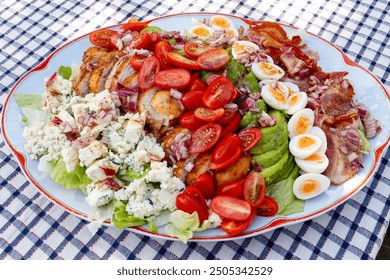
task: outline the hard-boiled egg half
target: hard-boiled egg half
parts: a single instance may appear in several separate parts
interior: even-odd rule
[[[284,84],[288,87],[289,91],[289,95],[290,95],[294,93],[300,92],[300,91],[299,87],[295,84],[291,82],[286,82],[288,81],[284,82]]]
[[[232,48],[232,54],[233,58],[237,60],[239,57],[244,55],[247,53],[252,53],[256,51],[260,50],[259,46],[252,42],[248,41],[241,40],[233,43]]]
[[[206,39],[214,33],[214,30],[206,25],[200,24],[196,25],[195,25],[191,28],[190,28],[188,32],[193,36],[195,36],[200,39],[202,40]]]
[[[289,94],[288,99],[288,106],[287,111],[286,109],[287,114],[292,115],[301,110],[305,108],[307,104],[307,99],[308,101],[307,94],[304,92],[297,92],[295,93]],[[290,93],[290,89],[289,87],[289,91]]]
[[[259,80],[276,79],[278,80],[282,78],[285,74],[285,72],[282,68],[275,64],[269,62],[262,61],[264,62],[256,62],[252,64],[251,68],[255,75]]]
[[[322,144],[319,150],[319,152],[325,153],[327,149],[327,140],[325,132],[319,127],[315,126],[313,126],[310,131],[310,134],[313,134],[317,136],[321,139]]]
[[[275,87],[272,86],[272,82],[271,82],[262,86],[261,91],[261,96],[264,101],[271,107],[278,110],[284,110],[288,108],[287,95],[288,97],[288,90],[286,86],[282,83],[281,82],[277,82],[277,86]]]
[[[306,108],[296,112],[293,116],[289,119],[287,127],[288,129],[290,139],[294,137],[295,136],[302,134],[309,133],[314,123],[314,113],[311,109],[307,108]]]
[[[235,25],[233,24],[231,20],[224,16],[220,15],[216,15],[210,18],[210,23],[211,27],[215,30],[224,30],[226,31],[230,29],[236,29]]]
[[[321,140],[318,136],[311,134],[301,134],[292,138],[289,143],[289,149],[292,155],[296,157],[297,158],[303,159],[307,158],[317,152],[321,146]]]
[[[312,198],[321,194],[327,190],[330,186],[330,182],[329,178],[321,174],[307,173],[298,177],[295,181],[293,187],[293,192],[297,198],[305,200]]]
[[[306,158],[303,159],[295,157],[295,161],[299,168],[305,172],[310,173],[321,173],[325,171],[329,164],[329,161],[327,157],[324,153],[320,152],[315,152],[315,153]]]

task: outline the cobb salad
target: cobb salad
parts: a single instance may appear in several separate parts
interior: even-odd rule
[[[345,77],[346,73],[324,73],[316,63],[319,55],[304,46],[302,35],[286,34],[277,23],[262,22],[251,25],[245,35],[243,27],[235,27],[227,17],[217,15],[203,20],[193,19],[193,27],[183,34],[173,31],[166,31],[142,22],[130,21],[120,26],[118,30],[103,29],[90,33],[90,40],[93,46],[87,49],[79,65],[63,66],[45,81],[45,92],[41,95],[20,94],[15,96],[27,123],[23,135],[26,140],[25,149],[32,159],[39,160],[40,170],[49,174],[55,182],[67,188],[79,189],[86,194],[86,201],[93,210],[90,217],[102,221],[109,220],[118,228],[147,225],[150,231],[158,231],[186,242],[197,231],[217,226],[232,236],[238,235],[248,227],[254,219],[263,216],[287,215],[304,210],[304,201],[325,192],[331,183],[337,185],[351,177],[361,168],[362,153],[370,151],[367,137],[374,137],[380,130],[380,126],[363,105],[353,99],[353,87]]]

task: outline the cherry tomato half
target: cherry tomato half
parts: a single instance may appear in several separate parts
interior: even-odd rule
[[[200,202],[193,197],[189,195],[182,193],[183,194],[178,194],[176,197],[176,208],[190,214],[197,212],[199,219],[200,223],[202,224],[204,220],[208,220],[208,214],[207,209],[203,208],[203,207]]]
[[[225,137],[227,135],[231,133],[233,133],[239,128],[241,120],[241,116],[238,112],[238,114],[236,114],[231,122],[226,125],[225,124],[222,128],[221,137]]]
[[[124,30],[137,31],[139,32],[140,31],[148,26],[148,23],[135,21],[129,21],[129,22],[124,24],[119,27]]]
[[[207,85],[202,79],[198,78],[191,82],[190,83],[188,87],[188,91],[192,91],[196,90],[205,91],[207,87]]]
[[[181,114],[179,118],[179,122],[181,126],[186,128],[192,131],[194,131],[206,124],[207,123],[199,119],[195,116],[194,112],[190,111],[192,112],[185,112]]]
[[[183,56],[176,52],[169,52],[168,55],[168,61],[172,64],[177,67],[183,68],[191,70],[200,70],[200,68],[196,61],[195,61]]]
[[[220,141],[218,143],[213,151],[211,161],[209,165],[211,170],[218,170],[226,168],[237,162],[240,157],[242,153],[241,146],[241,141],[238,136],[234,134],[230,134],[225,137]]]
[[[232,220],[243,221],[249,218],[251,214],[251,208],[250,204],[246,201],[238,198],[227,196],[215,196],[211,201],[210,206],[215,213],[224,218]]]
[[[223,116],[224,114],[224,109],[222,108],[215,109],[215,110],[207,108],[199,107],[194,112],[194,113],[197,118],[207,122],[213,122],[217,120]]]
[[[133,40],[132,40],[130,44],[133,48],[138,49],[146,49],[151,43],[151,37],[149,33],[146,32],[138,34]]]
[[[243,196],[243,183],[245,182],[246,178],[244,177],[230,182],[223,183],[222,185],[218,186],[216,190],[215,195],[223,195],[235,197],[240,198],[244,197]]]
[[[262,202],[257,208],[257,215],[260,216],[267,216],[267,217],[276,215],[278,211],[278,205],[276,201],[272,198],[267,196],[265,196]]]
[[[199,107],[203,106],[202,99],[204,93],[202,92],[204,91],[195,90],[194,91],[190,91],[186,93],[182,96],[181,101],[184,107],[188,110],[192,111]]]
[[[207,209],[208,206],[207,205],[205,198],[203,194],[200,190],[193,186],[187,186],[183,193],[192,197],[198,201],[201,205],[203,208]]]
[[[184,69],[179,69],[171,68],[173,69],[168,69],[160,71],[159,72],[155,74],[155,85],[159,87],[164,89],[168,89],[172,88],[179,89],[185,88],[189,84],[190,78],[190,73],[188,70]]]
[[[244,198],[251,206],[256,207],[260,205],[264,199],[266,192],[266,186],[264,178],[261,173],[252,171],[247,177],[246,181],[244,183]]]
[[[133,69],[137,70],[141,70],[140,69],[143,63],[146,59],[146,57],[138,55],[134,55],[130,60],[130,65],[131,65]]]
[[[97,30],[91,33],[90,32],[89,39],[90,41],[93,45],[104,48],[108,48],[112,47],[111,41],[111,37],[112,35],[117,33],[117,31],[106,29],[100,29],[102,30]]]
[[[242,147],[243,151],[247,151],[249,150],[257,144],[261,139],[262,134],[261,133],[260,129],[259,129],[255,127],[251,127],[241,130],[238,134],[239,138],[240,136],[241,142],[241,149]]]
[[[207,124],[202,126],[196,130],[192,133],[192,144],[190,147],[189,152],[192,154],[196,154],[201,153],[208,150],[214,146],[218,141],[220,137],[220,134],[222,129],[220,125],[215,123],[209,123]]]
[[[160,62],[162,69],[165,69],[172,68],[172,66],[169,62],[168,59],[168,53],[172,51],[172,48],[170,44],[167,40],[161,40],[163,41],[159,41],[155,46],[155,50],[156,56]]]
[[[224,115],[216,122],[222,125],[226,125],[232,122],[236,115],[237,114],[239,114],[238,111],[237,107],[236,109],[225,109],[225,111]]]
[[[213,175],[209,172],[206,172],[204,173],[198,177],[199,178],[195,181],[194,186],[195,187],[200,190],[206,199],[210,199],[214,196],[215,190],[215,186],[214,179]]]
[[[252,209],[251,213],[248,219],[247,219],[243,221],[239,221],[227,219],[222,219],[221,225],[220,225],[222,230],[223,230],[230,235],[234,236],[237,235],[247,229],[250,224],[252,223],[255,218],[256,214],[256,210]]]
[[[212,49],[204,52],[197,58],[197,62],[201,69],[208,70],[216,70],[220,69],[226,65],[229,62],[230,58],[229,54],[225,49],[221,49],[217,48],[219,49]]]
[[[151,56],[147,58],[146,58],[139,71],[138,80],[138,84],[141,89],[144,90],[150,89],[154,84],[154,79],[155,75],[160,69],[160,65],[158,60],[155,56]]]
[[[234,84],[231,81],[231,80],[224,76],[220,76],[212,82],[207,88],[203,97],[203,103],[208,107],[212,109],[216,109],[222,107],[231,100],[235,90]]]
[[[193,42],[189,42],[184,45],[184,50],[189,57],[193,58],[197,58],[203,53],[209,50],[213,49],[213,48],[207,45]]]

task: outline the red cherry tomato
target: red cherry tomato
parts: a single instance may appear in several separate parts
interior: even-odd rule
[[[244,198],[251,206],[256,207],[260,205],[264,199],[266,192],[266,186],[264,178],[261,173],[252,171],[247,177],[246,181],[244,183]]]
[[[202,207],[206,209],[208,208],[205,198],[203,194],[200,190],[193,186],[187,186],[183,193],[192,197],[198,201],[201,205]]]
[[[172,64],[177,67],[183,68],[191,70],[200,70],[200,68],[196,61],[190,59],[183,56],[176,52],[169,52],[168,55],[168,61]]]
[[[210,206],[215,213],[224,218],[232,220],[243,221],[249,218],[251,214],[251,208],[250,204],[246,201],[235,197],[225,196],[215,196],[211,201]]]
[[[147,49],[151,51],[155,51],[155,47],[157,43],[161,40],[161,36],[160,35],[158,32],[153,32],[149,33],[151,39],[151,43],[148,45]]]
[[[229,54],[225,49],[221,49],[217,48],[219,49],[212,49],[204,52],[197,58],[197,62],[201,69],[208,70],[216,70],[220,69],[226,65],[229,62],[230,58]]]
[[[117,47],[117,43],[119,39],[119,37],[118,33],[115,33],[111,35],[110,40],[111,44],[111,48],[116,49]]]
[[[138,70],[140,70],[141,67],[146,58],[146,57],[141,56],[137,55],[134,55],[130,60],[130,65],[131,65],[133,69]]]
[[[206,207],[204,207],[205,201],[204,204],[201,200],[205,198],[199,197],[199,194],[194,194],[192,190],[186,193],[178,194],[176,197],[176,208],[190,214],[197,212],[201,225],[203,221],[208,219],[208,212]]]
[[[216,196],[219,195],[223,195],[235,197],[240,198],[244,197],[243,196],[243,183],[245,182],[246,178],[241,178],[235,181],[227,182],[217,187],[215,194]]]
[[[96,46],[104,48],[108,48],[112,47],[111,41],[111,37],[115,34],[117,34],[117,31],[106,29],[100,29],[102,30],[97,30],[89,34],[89,39],[92,44]]]
[[[192,111],[199,107],[203,106],[202,99],[204,93],[201,91],[196,90],[194,91],[190,91],[186,93],[182,96],[181,101],[184,107],[188,110]]]
[[[150,34],[146,32],[144,32],[139,34],[131,41],[130,46],[131,46],[136,49],[146,49],[151,43],[152,42]]]
[[[222,127],[221,137],[225,137],[227,135],[231,133],[233,133],[239,128],[241,120],[241,118],[240,114],[236,114],[231,122],[226,125]]]
[[[218,170],[226,168],[230,166],[236,162],[241,157],[242,151],[240,147],[241,141],[238,136],[234,134],[230,134],[225,137],[220,141],[218,143],[215,148],[214,148],[209,166],[211,170]]]
[[[191,83],[190,81],[190,84],[188,88],[188,91],[192,91],[196,90],[205,91],[207,87],[207,85],[202,79],[198,78],[196,79]]]
[[[146,58],[139,71],[138,80],[138,84],[141,89],[144,90],[150,89],[154,84],[154,80],[155,74],[159,72],[160,68],[160,65],[158,60],[155,56],[151,56],[151,57]]]
[[[240,114],[238,113],[238,109],[225,109],[225,112],[223,116],[219,119],[218,119],[217,123],[221,124],[222,125],[226,125],[232,122],[233,120],[236,116],[236,114]]]
[[[188,70],[184,69],[176,69],[172,68],[174,69],[168,69],[160,71],[159,72],[155,74],[155,85],[159,87],[164,89],[168,89],[172,88],[179,89],[185,88],[189,84],[190,78],[190,73]]]
[[[227,219],[222,219],[221,225],[221,229],[230,235],[234,236],[237,235],[242,232],[249,227],[249,226],[253,221],[255,218],[256,214],[256,210],[252,209],[251,213],[248,219],[247,219],[243,221],[239,221]]]
[[[206,199],[210,199],[214,196],[215,188],[214,178],[209,171],[199,176],[197,180],[195,181],[194,186],[195,187],[200,190]]]
[[[189,57],[193,58],[197,58],[203,53],[209,50],[213,49],[213,48],[207,45],[193,42],[189,42],[184,45],[184,50]]]
[[[172,65],[169,63],[168,58],[168,53],[172,51],[172,48],[170,44],[167,40],[161,40],[163,41],[159,41],[155,46],[155,50],[156,56],[160,62],[162,68],[165,69],[172,68]]]
[[[194,131],[206,124],[207,123],[203,121],[195,117],[195,116],[194,112],[185,112],[181,114],[179,118],[179,122],[181,126],[186,128],[192,131]]]
[[[224,114],[224,110],[223,108],[219,108],[214,110],[207,108],[200,107],[196,109],[194,113],[196,117],[204,121],[209,122],[213,122],[217,120],[223,116]]]
[[[240,136],[241,142],[241,149],[242,147],[243,151],[247,151],[249,150],[257,144],[261,139],[262,134],[261,133],[260,129],[259,129],[255,127],[251,127],[241,130],[238,134],[239,138]]]
[[[148,23],[135,21],[129,21],[129,22],[124,24],[120,26],[121,29],[126,30],[134,31],[138,31],[138,32],[142,30],[148,26]]]
[[[272,198],[267,196],[265,196],[262,202],[257,208],[257,215],[260,216],[273,216],[277,214],[278,210],[278,205],[276,201]]]
[[[226,76],[220,76],[212,82],[207,88],[203,97],[203,103],[208,107],[212,109],[216,109],[222,107],[231,100],[235,90],[234,84]]]
[[[208,150],[212,148],[218,141],[220,137],[220,134],[222,129],[220,125],[215,123],[209,123],[205,125],[204,125],[196,130],[192,133],[192,143],[189,150],[191,154],[198,154]]]

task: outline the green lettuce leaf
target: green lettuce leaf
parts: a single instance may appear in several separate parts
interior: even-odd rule
[[[48,122],[50,115],[49,113],[41,110],[42,104],[41,105],[42,95],[40,94],[14,94],[15,101],[21,109],[22,113],[24,117],[23,122],[30,126],[35,126],[41,123],[45,124]]]
[[[135,226],[140,226],[145,224],[147,220],[132,216],[125,210],[126,206],[125,202],[120,202],[115,206],[113,211],[112,222],[115,226],[115,227],[120,229]]]
[[[361,150],[362,153],[368,154],[371,149],[371,146],[364,132],[358,129],[358,132],[360,137],[362,141],[362,145]]]
[[[25,107],[37,110],[41,110],[42,106],[41,102],[42,100],[42,95],[40,94],[14,94],[14,99],[15,97],[16,102],[20,108],[25,108]]]
[[[51,162],[53,168],[50,173],[50,177],[52,178],[54,182],[63,186],[68,189],[79,189],[85,193],[86,193],[86,186],[92,182],[85,173],[86,167],[77,166],[73,172],[67,172],[65,162],[61,159],[57,162]]]

